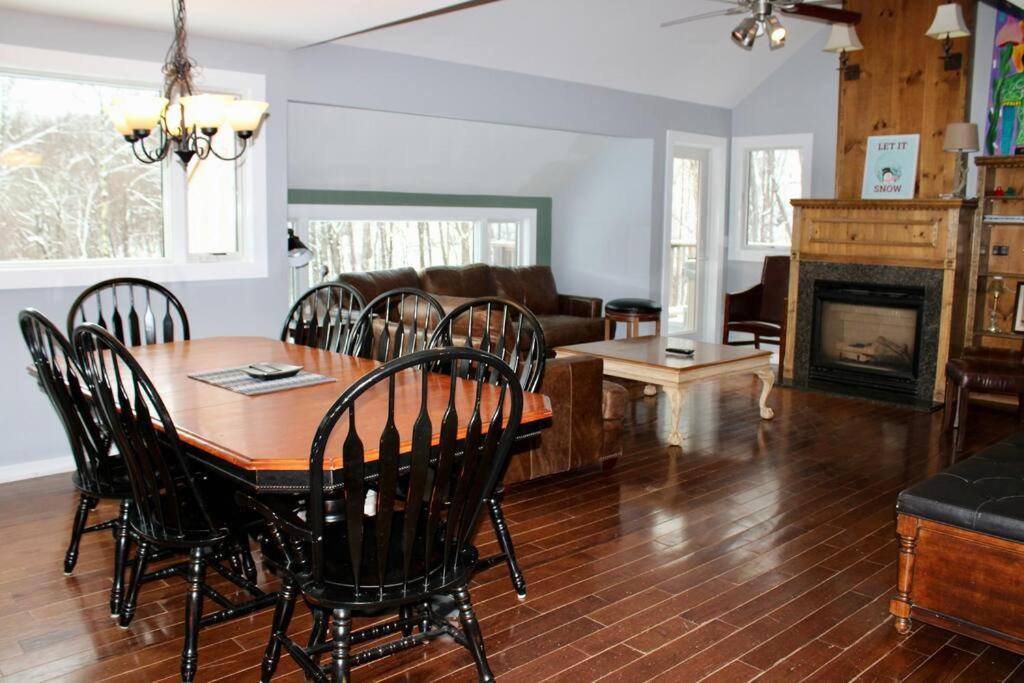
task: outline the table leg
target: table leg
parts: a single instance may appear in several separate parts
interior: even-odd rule
[[[679,386],[665,387],[665,392],[669,399],[670,403],[671,420],[670,431],[668,437],[668,442],[670,446],[682,446],[682,435],[680,431],[680,426],[682,415],[682,410],[687,389],[684,384]]]
[[[759,369],[754,373],[761,379],[762,385],[762,389],[759,400],[760,415],[762,419],[770,420],[774,417],[774,413],[773,409],[767,406],[767,398],[773,387],[775,382],[775,374],[769,366]]]
[[[644,396],[651,397],[655,396],[657,393],[657,386],[649,384],[645,386],[643,392]]]

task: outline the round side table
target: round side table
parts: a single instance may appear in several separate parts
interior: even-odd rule
[[[660,335],[661,307],[650,299],[624,298],[608,301],[605,307],[605,340],[613,338],[615,324],[620,322],[626,325],[626,338],[640,337],[640,323],[652,321],[655,325],[654,336]]]
[[[655,326],[654,336],[660,336],[661,307],[650,299],[625,298],[609,301],[605,307],[605,340],[613,338],[615,324],[621,322],[626,324],[626,338],[640,337],[640,323],[647,322],[653,322]],[[657,392],[657,387],[653,385],[647,385],[644,389],[644,396],[654,396]]]

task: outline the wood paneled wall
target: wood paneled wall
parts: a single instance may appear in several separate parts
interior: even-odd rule
[[[953,50],[964,54],[960,71],[944,71],[941,42],[925,36],[938,6],[950,0],[846,0],[846,7],[862,13],[862,21],[856,28],[865,50],[850,54],[850,63],[861,65],[861,78],[855,81],[840,80],[840,89],[836,176],[836,195],[838,199],[859,199],[861,194],[867,137],[877,135],[920,133],[921,137],[916,198],[929,199],[952,190],[956,156],[941,149],[947,123],[968,120],[973,37],[953,40]],[[957,0],[973,33],[976,0]]]

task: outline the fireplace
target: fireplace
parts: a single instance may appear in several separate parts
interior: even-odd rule
[[[813,287],[813,316],[811,332],[808,377],[808,386],[826,388],[891,399],[913,401],[918,392],[921,329],[925,296],[924,288],[887,284],[842,282],[829,280],[816,280]]]

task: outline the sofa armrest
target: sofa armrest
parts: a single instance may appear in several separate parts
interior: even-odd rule
[[[750,288],[741,292],[725,294],[725,324],[733,321],[754,320],[758,319],[760,313],[763,287],[760,283]]]
[[[1021,364],[1024,360],[1021,349],[998,348],[975,346],[969,346],[963,350],[961,357],[965,359],[995,362],[1005,362],[1009,364]]]
[[[602,316],[602,299],[598,298],[559,294],[558,299],[560,315],[593,318],[598,318]]]

